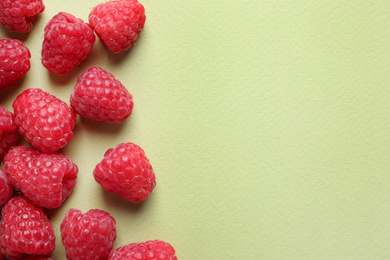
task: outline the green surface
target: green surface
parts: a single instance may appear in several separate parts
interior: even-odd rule
[[[65,259],[59,235],[59,224],[68,208],[75,207],[85,211],[91,208],[107,209],[117,220],[118,238],[115,247],[133,242],[159,238],[169,242],[176,248],[178,259],[265,259],[269,260],[312,259],[390,259],[390,217],[390,88],[390,2],[384,1],[202,1],[142,1],[147,11],[146,25],[136,45],[124,55],[112,55],[97,42],[91,55],[75,73],[61,77],[51,75],[39,64],[43,28],[49,19],[59,11],[66,11],[86,20],[91,8],[102,1],[46,1],[46,10],[37,22],[33,32],[27,36],[0,31],[0,35],[21,38],[32,51],[32,67],[25,80],[11,89],[0,94],[0,103],[10,109],[12,101],[24,88],[41,87],[68,102],[77,76],[89,66],[96,65],[107,69],[123,82],[134,96],[135,103],[134,114],[122,125],[105,124],[78,118],[74,138],[63,151],[79,165],[80,170],[78,184],[71,196],[61,208],[49,212],[55,226],[58,243],[53,258]],[[134,205],[102,190],[92,177],[92,170],[108,148],[125,141],[132,141],[143,147],[156,172],[158,185],[149,199],[140,205]]]

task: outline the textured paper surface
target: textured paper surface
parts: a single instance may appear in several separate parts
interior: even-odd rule
[[[101,66],[115,75],[135,97],[134,114],[122,125],[105,124],[78,117],[74,138],[62,151],[78,164],[80,171],[76,188],[61,208],[49,211],[57,235],[57,247],[52,257],[65,260],[64,249],[60,241],[59,225],[68,208],[90,209],[99,208],[110,212],[117,220],[118,235],[115,248],[128,243],[162,238],[174,246],[180,259],[266,259],[270,260],[299,259],[388,259],[390,255],[390,207],[390,148],[390,2],[382,1],[221,1],[142,1],[147,11],[146,27],[134,47],[123,55],[112,55],[97,41],[91,54],[78,70],[66,76],[56,76],[46,71],[39,61],[44,27],[50,18],[61,10],[86,20],[93,6],[103,1],[45,1],[46,10],[38,19],[32,32],[26,35],[0,30],[0,37],[13,37],[23,40],[32,52],[32,67],[25,79],[0,95],[0,103],[10,110],[13,99],[26,88],[41,87],[68,103],[77,76],[89,66]],[[129,140],[143,147],[157,173],[157,187],[145,203],[135,205],[105,191],[93,180],[92,171],[108,148]]]

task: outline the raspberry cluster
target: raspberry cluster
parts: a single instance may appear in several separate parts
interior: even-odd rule
[[[72,140],[78,116],[84,117],[109,124],[121,124],[132,114],[134,103],[132,94],[128,90],[113,74],[98,66],[93,66],[80,73],[67,103],[54,95],[40,88],[29,88],[19,93],[13,102],[11,111],[0,105],[0,198],[1,213],[0,230],[0,259],[40,259],[53,260],[50,256],[55,249],[56,239],[52,222],[46,214],[46,210],[60,207],[71,194],[77,183],[78,167],[62,150]],[[146,18],[144,6],[136,0],[111,0],[94,7],[87,18],[89,23],[68,13],[60,12],[50,19],[44,28],[41,55],[42,65],[51,73],[59,76],[75,72],[92,50],[97,36],[110,52],[118,54],[129,49],[136,41],[144,26]],[[61,241],[65,249],[67,259],[177,259],[172,245],[161,240],[154,240],[127,244],[114,250],[117,233],[116,221],[110,213],[99,209],[92,209],[84,213],[72,207],[64,216],[60,226]],[[124,142],[108,149],[104,154],[92,173],[97,183],[105,190],[134,203],[140,203],[149,197],[156,185],[156,178],[152,165],[141,147],[131,142]],[[2,38],[0,42],[0,93],[25,77],[30,68],[30,52],[27,46],[18,39]],[[46,9],[42,0],[2,0],[0,4],[0,24],[8,30],[23,33],[32,31],[35,18]],[[32,147],[17,145],[21,135]]]

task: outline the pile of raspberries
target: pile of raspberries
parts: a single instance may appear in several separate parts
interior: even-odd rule
[[[55,96],[39,88],[29,88],[20,93],[12,104],[12,112],[0,105],[0,161],[4,167],[0,169],[0,206],[2,206],[0,228],[0,259],[49,259],[55,248],[55,237],[52,224],[43,209],[59,208],[71,193],[76,184],[78,167],[67,155],[57,152],[72,139],[77,115],[95,120],[116,124],[120,124],[130,116],[134,105],[132,96],[123,84],[109,72],[97,66],[92,66],[80,74],[69,101],[70,106]],[[103,45],[114,54],[119,54],[129,49],[135,42],[143,28],[146,19],[144,6],[136,0],[111,0],[94,7],[88,17],[88,23],[68,13],[60,12],[45,25],[41,56],[42,65],[51,73],[64,75],[74,71],[92,50],[97,35]],[[174,248],[168,243],[161,240],[153,240],[131,243],[113,250],[115,240],[117,235],[115,219],[107,212],[99,209],[92,209],[85,213],[72,207],[64,216],[60,226],[61,240],[66,252],[67,259],[162,259],[173,260],[177,259]],[[152,167],[142,148],[134,143],[127,142],[108,149],[93,171],[94,178],[106,191],[114,193],[133,203],[139,203],[147,199],[156,185],[156,178]],[[30,68],[30,51],[19,39],[0,38],[0,93],[24,77]],[[0,0],[0,24],[8,30],[24,33],[30,32],[37,16],[45,10],[42,0]],[[16,145],[21,135],[31,144],[32,148]]]

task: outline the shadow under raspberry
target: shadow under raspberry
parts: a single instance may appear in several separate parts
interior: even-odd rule
[[[122,209],[130,212],[131,213],[136,214],[140,212],[147,207],[147,205],[152,194],[145,200],[139,203],[134,203],[127,200],[123,198],[117,194],[109,192],[100,187],[101,195],[103,199],[103,201],[105,205],[109,205],[110,207],[114,207],[118,209]]]

